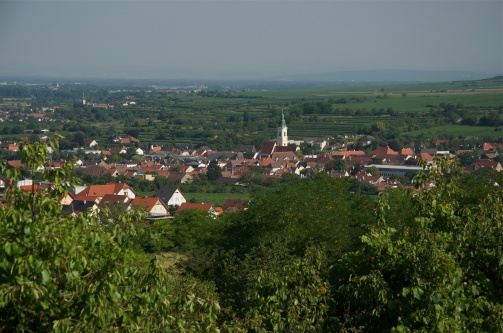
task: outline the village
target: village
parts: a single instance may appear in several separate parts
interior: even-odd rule
[[[306,144],[319,146],[321,153],[304,156],[298,146],[307,142],[288,140],[288,127],[283,116],[277,130],[277,139],[266,142],[258,151],[253,145],[245,145],[238,151],[216,151],[204,146],[197,149],[152,145],[147,149],[140,148],[139,140],[131,136],[112,136],[109,142],[120,146],[102,150],[96,148],[101,146],[97,140],[90,138],[84,140],[84,146],[65,151],[70,158],[77,176],[126,180],[100,184],[78,185],[61,200],[63,212],[74,215],[86,212],[97,213],[106,203],[121,203],[130,209],[136,207],[145,210],[150,221],[173,218],[182,211],[190,209],[203,210],[215,218],[226,211],[246,210],[247,200],[229,199],[220,207],[210,203],[190,202],[178,188],[180,184],[187,184],[201,177],[227,186],[246,187],[246,175],[251,172],[262,179],[280,179],[286,175],[293,175],[303,178],[321,172],[337,178],[347,177],[371,187],[367,194],[376,194],[391,188],[402,188],[414,190],[413,177],[427,165],[435,164],[435,158],[459,159],[467,156],[474,159],[463,163],[465,174],[483,169],[502,170],[501,163],[495,160],[498,156],[497,150],[503,146],[499,143],[485,143],[470,149],[458,149],[454,153],[436,148],[402,148],[396,151],[387,146],[368,151],[374,138],[370,136],[360,136],[354,141],[348,141],[345,137],[331,144],[329,138],[310,139]],[[153,182],[156,178],[171,186],[161,186],[152,196],[139,196],[127,182],[133,179]],[[42,189],[52,184],[38,183],[28,178],[12,181],[2,176],[0,180],[0,191],[12,186],[28,191]],[[49,159],[43,168],[50,170],[62,167],[66,161]],[[19,151],[19,144],[11,142],[0,142],[0,149],[13,152]],[[112,156],[125,157],[129,152],[133,159],[123,159],[118,162],[110,162]],[[7,165],[22,168],[21,160],[8,160]],[[440,148],[449,144],[448,140],[436,140],[435,145]],[[42,140],[49,138],[45,135]]]

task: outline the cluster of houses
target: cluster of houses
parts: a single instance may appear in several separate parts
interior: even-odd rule
[[[211,204],[187,202],[186,198],[177,187],[161,187],[153,197],[147,197],[137,196],[133,188],[125,183],[117,182],[111,182],[103,185],[77,186],[73,189],[69,191],[67,195],[61,198],[62,211],[73,216],[86,212],[93,214],[97,214],[102,207],[111,204],[122,204],[126,210],[135,209],[143,209],[147,214],[146,219],[150,221],[162,219],[170,219],[178,215],[183,211],[192,209],[207,212],[211,217],[216,217],[227,211],[233,212],[246,209],[247,204],[246,200],[228,199],[222,207],[215,206]],[[26,179],[14,182],[2,177],[0,180],[0,188],[3,189],[10,186],[16,186],[22,190],[30,192],[35,191],[45,191],[53,185],[46,183],[35,184],[30,180]]]
[[[405,148],[395,151],[388,147],[380,147],[370,152],[348,149],[346,144],[341,144],[338,149],[328,150],[316,155],[300,156],[297,147],[292,145],[284,146],[278,145],[276,141],[265,142],[259,152],[252,146],[242,146],[239,152],[224,151],[218,152],[205,147],[192,150],[152,146],[148,154],[144,155],[142,161],[125,161],[118,163],[107,163],[105,153],[102,159],[82,160],[75,157],[76,172],[99,177],[105,176],[116,177],[122,176],[127,179],[153,180],[160,176],[173,184],[190,182],[196,177],[206,175],[209,163],[214,160],[221,169],[221,177],[217,182],[232,185],[246,185],[240,183],[241,176],[253,170],[260,170],[262,178],[281,178],[286,172],[302,177],[310,173],[326,172],[335,177],[352,177],[377,186],[380,191],[390,186],[406,186],[399,181],[400,177],[416,173],[423,168],[418,165],[420,160],[434,164],[434,157],[445,157],[454,158],[458,155],[474,151],[470,150],[459,150],[454,153],[432,149],[423,149],[417,152],[409,148]],[[484,143],[478,148],[479,160],[466,168],[465,172],[472,172],[486,167],[500,172],[503,166],[493,159],[498,156],[496,143]],[[65,161],[52,161],[47,162],[46,168],[60,168]],[[20,161],[7,161],[12,166],[20,166]],[[333,168],[334,164],[341,165],[341,161],[344,168]],[[172,204],[165,202],[168,207]]]

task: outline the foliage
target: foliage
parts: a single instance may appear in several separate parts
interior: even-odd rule
[[[399,228],[390,226],[387,211],[399,209],[398,205],[390,207],[385,195],[380,198],[379,225],[372,227],[369,234],[361,238],[365,245],[362,250],[346,255],[334,271],[335,286],[334,295],[338,315],[346,327],[362,327],[367,331],[386,332],[390,331],[403,332],[421,331],[436,332],[494,332],[503,330],[502,284],[503,280],[503,225],[499,216],[503,208],[501,192],[492,191],[473,198],[471,204],[462,204],[465,193],[460,187],[459,170],[455,164],[447,160],[439,160],[437,167],[429,167],[428,173],[421,173],[415,178],[416,186],[423,190],[412,198],[415,217]],[[426,187],[431,183],[436,184],[430,190]]]
[[[174,229],[170,221],[160,220],[146,224],[145,219],[148,215],[145,209],[137,206],[131,207],[125,203],[108,202],[100,207],[97,218],[102,225],[105,231],[112,232],[116,226],[123,228],[127,228],[129,223],[133,224],[136,231],[136,242],[132,243],[130,248],[150,253],[156,253],[169,250],[174,246],[173,237]]]
[[[249,306],[244,325],[252,332],[318,332],[328,314],[330,299],[329,293],[330,287],[328,281],[320,276],[322,264],[321,252],[317,251],[308,251],[305,258],[295,260],[284,267],[280,274],[261,270],[253,287],[253,291],[248,300]]]
[[[196,253],[183,263],[183,267],[194,276],[214,281],[219,293],[226,321],[236,318],[244,319],[249,311],[246,299],[256,291],[258,277],[262,274],[278,280],[284,273],[283,268],[304,257],[307,250],[313,245],[326,256],[325,265],[334,261],[343,253],[357,249],[360,245],[359,237],[364,234],[366,223],[371,221],[375,203],[366,196],[348,193],[349,183],[343,179],[333,179],[324,174],[318,174],[311,179],[291,178],[273,193],[258,193],[252,197],[247,210],[243,212],[226,213],[219,218],[220,230],[205,242],[203,250]]]
[[[192,251],[196,249],[203,249],[218,229],[219,223],[207,212],[200,210],[189,209],[182,212],[175,217],[172,224],[174,229],[173,240],[175,246],[181,251]]]
[[[356,179],[352,179],[350,180],[351,184],[349,190],[354,193],[364,194],[373,195],[377,195],[379,191],[378,190],[376,186],[367,182]]]
[[[218,180],[221,176],[222,178],[221,169],[218,164],[217,160],[212,160],[209,164],[207,169],[207,173],[206,173],[208,180],[213,181]]]

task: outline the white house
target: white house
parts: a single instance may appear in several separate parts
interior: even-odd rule
[[[166,205],[171,206],[181,206],[181,204],[186,202],[186,198],[183,195],[179,190],[178,188],[174,187],[161,187],[155,195],[155,197],[157,197],[161,199]]]

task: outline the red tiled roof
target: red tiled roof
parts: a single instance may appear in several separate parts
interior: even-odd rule
[[[185,210],[191,210],[189,209],[199,210],[203,210],[207,212],[210,212],[211,209],[215,209],[212,204],[196,203],[191,203],[185,202],[187,203],[182,203],[175,213],[175,217],[177,215],[181,212]]]
[[[426,153],[420,153],[420,159],[424,161],[429,162],[433,161],[433,157],[430,154]]]
[[[129,200],[127,196],[125,195],[121,195],[105,194],[101,200],[99,204],[100,207],[104,205],[106,203],[125,203]]]
[[[414,155],[414,153],[411,148],[403,148],[400,150],[400,154],[403,155]]]
[[[19,187],[24,191],[31,192],[32,190],[36,192],[43,191],[53,187],[52,185],[50,186],[46,184],[35,184],[31,185],[24,185]]]
[[[96,196],[89,196],[77,194],[73,198],[74,201],[96,201],[98,197]]]
[[[481,149],[484,151],[491,151],[496,150],[496,148],[494,144],[490,143],[484,143],[481,145]]]
[[[264,167],[269,166],[272,162],[273,164],[274,160],[270,158],[262,158],[261,160],[260,158],[259,164],[260,162],[260,166]]]
[[[78,193],[78,195],[103,197],[107,194],[111,194],[115,195],[121,191],[123,189],[131,189],[127,184],[123,183],[107,183],[109,184],[101,185],[93,185],[89,186],[85,189],[82,191]]]
[[[352,156],[356,155],[360,156],[367,155],[364,151],[359,150],[356,150],[352,151],[335,151],[330,155],[337,156]]]
[[[248,200],[234,199],[227,199],[222,207],[224,211],[238,211],[236,210],[244,211],[248,203]]]
[[[395,151],[388,147],[380,147],[369,154],[373,156],[380,155],[398,155],[398,152]]]
[[[8,162],[7,160],[7,164],[12,167],[16,167],[17,168],[22,166],[22,164],[21,160],[9,160]]]
[[[158,203],[159,203],[165,206],[161,199],[154,197],[135,197],[131,202],[132,205],[145,207],[149,213]],[[166,211],[169,211],[168,207],[165,207]]]
[[[271,155],[274,150],[275,146],[276,146],[276,142],[272,141],[264,143],[261,149],[261,153],[267,155]]]

